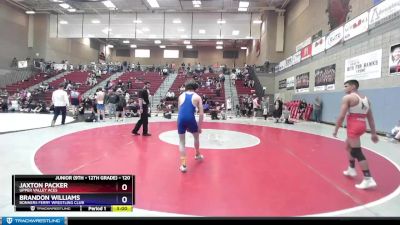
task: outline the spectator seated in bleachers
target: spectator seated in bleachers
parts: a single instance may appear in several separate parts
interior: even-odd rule
[[[13,112],[15,111],[19,111],[20,109],[20,104],[17,98],[13,97],[9,99],[9,104],[10,106],[8,110]]]
[[[127,105],[126,117],[139,117],[138,108],[139,110],[139,106],[137,102],[138,101],[135,101],[131,99],[130,100]]]
[[[167,108],[169,107],[165,108],[163,115],[163,117],[167,119],[171,119],[172,117],[172,113],[170,109]]]
[[[224,111],[226,110],[217,102],[216,102],[214,107],[211,109],[210,110],[211,119],[214,120],[226,119],[226,113]],[[221,115],[221,118],[217,116],[220,115]]]
[[[162,74],[163,76],[167,76],[168,74],[168,68],[164,67],[162,70]]]
[[[397,125],[391,130],[391,132],[386,135],[387,137],[391,138],[390,141],[394,143],[399,143],[400,141],[400,120],[399,120]]]
[[[208,101],[206,101],[204,105],[203,103],[203,107],[204,113],[208,113],[210,108],[209,103],[208,105]]]
[[[291,120],[290,115],[290,111],[289,111],[287,106],[285,105],[283,106],[282,115],[282,119],[283,119],[285,124],[294,124],[294,121]]]
[[[8,112],[8,104],[7,99],[0,98],[0,107],[2,112]]]
[[[170,101],[176,100],[175,93],[173,91],[169,91],[166,93],[166,97],[165,100]]]

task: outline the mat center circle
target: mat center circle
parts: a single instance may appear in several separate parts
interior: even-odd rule
[[[238,149],[250,147],[258,145],[260,143],[260,139],[253,135],[248,134],[241,132],[227,130],[217,129],[202,129],[202,133],[200,135],[200,148],[207,149],[214,149],[223,150]],[[179,136],[177,130],[171,130],[163,132],[159,135],[160,140],[173,145],[179,145]],[[186,133],[186,147],[194,147],[194,139],[192,133]]]

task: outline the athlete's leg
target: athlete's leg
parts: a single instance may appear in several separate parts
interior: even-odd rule
[[[180,160],[181,164],[180,169],[182,172],[186,172],[187,168],[186,163],[186,159],[185,142],[185,133],[183,134],[179,134],[179,146],[180,156]]]
[[[361,149],[360,138],[359,136],[355,137],[348,137],[348,142],[350,145],[351,149],[350,153],[352,157],[356,159],[358,161],[363,173],[364,177],[363,181],[359,184],[354,185],[360,189],[366,189],[376,187],[377,185],[375,181],[372,177],[369,168],[367,160],[364,155]]]
[[[200,143],[199,145],[199,134],[198,132],[194,132],[193,134],[192,132],[194,139],[194,145],[196,153],[195,158],[195,159],[199,160],[203,159],[203,155],[201,155],[199,147]]]

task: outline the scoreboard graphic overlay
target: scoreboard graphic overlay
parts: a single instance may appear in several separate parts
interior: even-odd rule
[[[131,212],[135,203],[135,177],[131,175],[13,175],[12,179],[13,191],[13,197],[12,201],[16,211],[96,211]]]

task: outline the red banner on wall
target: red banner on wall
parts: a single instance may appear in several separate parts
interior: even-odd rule
[[[301,50],[301,59],[302,61],[310,57],[311,57],[312,51],[312,46],[311,44],[305,47]]]

